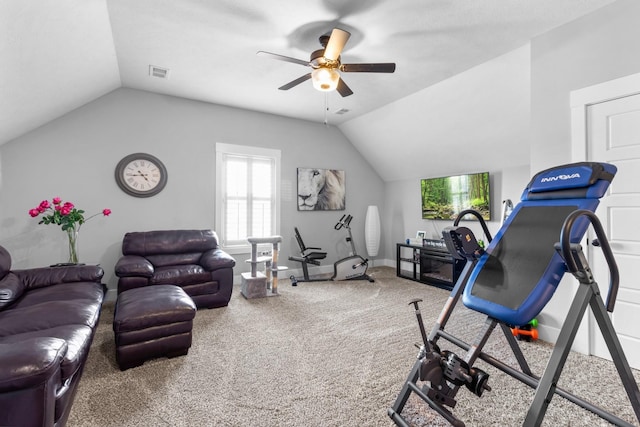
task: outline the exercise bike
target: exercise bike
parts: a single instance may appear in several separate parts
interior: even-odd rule
[[[326,258],[326,253],[317,247],[306,247],[304,243],[297,227],[294,227],[296,240],[300,248],[300,256],[290,256],[289,260],[301,262],[303,271],[303,278],[296,278],[293,274],[290,278],[292,286],[297,286],[297,282],[328,281],[359,280],[367,280],[370,282],[375,282],[373,278],[366,274],[368,267],[368,260],[358,255],[356,249],[352,236],[350,224],[353,218],[351,215],[343,215],[333,228],[336,230],[346,229],[348,234],[345,240],[351,244],[351,255],[334,262],[334,271],[332,275],[325,274],[321,275],[310,276],[308,272],[308,264],[316,265],[320,265],[320,260]]]

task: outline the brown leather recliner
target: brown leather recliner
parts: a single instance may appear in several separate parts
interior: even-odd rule
[[[118,293],[134,288],[153,285],[168,284],[180,286],[191,297],[198,308],[212,308],[227,306],[232,294],[234,258],[219,248],[217,234],[212,230],[163,230],[159,231],[137,232],[125,233],[121,250],[123,255],[116,264],[115,272],[118,277]]]
[[[91,265],[34,268],[17,270],[11,270],[11,258],[7,250],[0,246],[0,426],[23,426],[60,427],[66,424],[91,346],[99,319],[104,295],[104,288],[101,282],[104,272],[101,267]]]

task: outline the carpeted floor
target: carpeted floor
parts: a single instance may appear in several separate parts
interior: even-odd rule
[[[301,283],[293,288],[287,280],[280,280],[280,297],[246,300],[235,288],[229,307],[198,311],[194,324],[193,344],[187,356],[149,361],[140,367],[121,372],[116,365],[112,328],[113,306],[106,305],[68,423],[68,427],[187,426],[392,426],[386,411],[393,403],[418,353],[414,345],[420,338],[414,312],[408,304],[411,299],[423,298],[422,311],[427,330],[431,329],[449,293],[436,288],[396,277],[394,268],[377,267],[371,270],[375,283],[365,281]],[[479,367],[490,373],[489,384],[494,388],[480,399],[465,389],[460,391],[454,412],[470,426],[520,426],[533,397],[533,390],[480,362]],[[611,362],[572,353],[560,381],[560,385],[634,423],[633,412]],[[560,398],[554,397],[543,426],[596,426],[609,424]],[[402,413],[414,426],[444,426],[449,425],[414,395]],[[459,306],[446,329],[469,341],[484,318]],[[541,374],[551,351],[551,346],[541,342],[523,343],[523,349],[534,372]],[[502,360],[513,363],[502,335],[494,333],[485,349]]]

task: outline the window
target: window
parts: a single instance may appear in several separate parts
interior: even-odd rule
[[[222,246],[230,253],[242,253],[251,250],[246,237],[264,237],[279,234],[280,184],[280,150],[269,149],[247,146],[216,143],[216,229]]]

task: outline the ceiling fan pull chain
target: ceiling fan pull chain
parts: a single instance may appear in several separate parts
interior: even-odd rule
[[[324,125],[328,125],[328,108],[329,110],[328,101],[328,94],[329,93],[325,92],[324,97]]]

